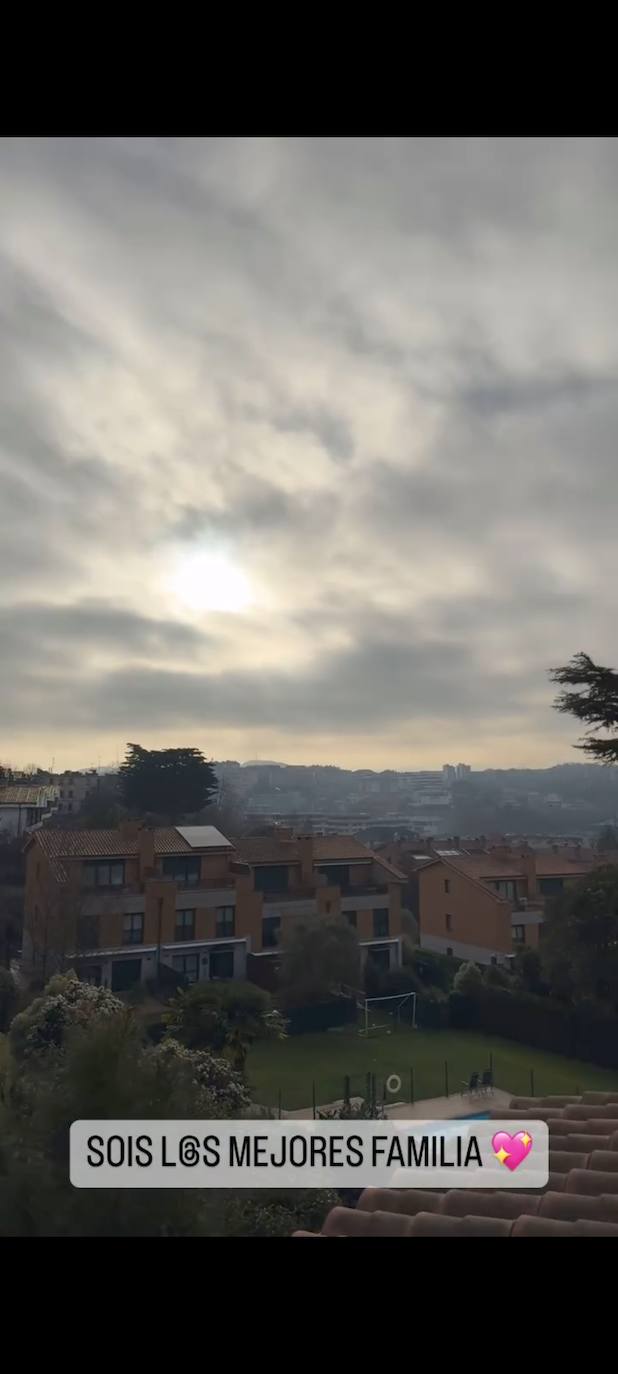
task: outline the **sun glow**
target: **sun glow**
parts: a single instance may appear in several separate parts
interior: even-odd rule
[[[252,601],[251,585],[243,571],[229,560],[225,555],[199,552],[181,558],[171,579],[172,591],[182,605],[193,611],[210,611],[238,613],[248,608]]]

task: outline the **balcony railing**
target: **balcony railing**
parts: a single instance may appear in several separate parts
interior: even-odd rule
[[[341,886],[341,894],[346,897],[363,896],[372,896],[376,895],[383,896],[387,905],[389,895],[387,887],[383,884],[371,884],[367,885],[351,884],[345,884]]]

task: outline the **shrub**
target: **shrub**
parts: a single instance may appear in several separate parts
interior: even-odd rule
[[[423,987],[437,987],[446,992],[450,990],[455,975],[460,965],[459,961],[450,956],[440,954],[435,951],[419,948],[414,953],[411,966]]]
[[[507,989],[512,987],[512,979],[508,971],[497,965],[490,965],[485,969],[484,979],[486,986]]]
[[[271,995],[251,982],[230,981],[195,983],[172,1001],[164,1019],[170,1033],[190,1049],[208,1048],[217,1054],[227,1050],[241,1069],[244,1064],[247,1047],[257,1039],[270,1038],[283,1038],[285,1034],[285,1022],[279,1012],[273,1009]]]
[[[9,1026],[17,1005],[17,990],[14,978],[8,969],[0,967],[0,1031],[6,1031]]]
[[[266,1236],[289,1237],[297,1230],[319,1231],[329,1210],[340,1202],[337,1193],[326,1190],[311,1189],[307,1190],[265,1190],[231,1199],[225,1207],[223,1215],[223,1234],[231,1236]]]
[[[9,1034],[10,1047],[14,1058],[18,1061],[63,1047],[68,1032],[73,1029],[128,1016],[127,1008],[107,989],[80,982],[75,975],[52,977],[42,996],[35,999],[25,1010],[13,1018]]]
[[[482,974],[478,966],[472,962],[467,962],[462,964],[455,977],[453,985],[453,990],[459,993],[471,995],[480,991],[483,984]]]

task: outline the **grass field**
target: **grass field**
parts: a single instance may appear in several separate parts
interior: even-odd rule
[[[461,1092],[462,1080],[468,1081],[471,1072],[487,1069],[492,1055],[495,1086],[518,1095],[530,1094],[532,1069],[535,1095],[570,1093],[592,1089],[618,1089],[618,1073],[507,1041],[471,1032],[394,1030],[390,1035],[382,1032],[366,1039],[348,1028],[291,1037],[282,1042],[260,1042],[253,1047],[246,1066],[256,1102],[277,1107],[280,1092],[283,1111],[311,1106],[314,1081],[318,1106],[342,1097],[345,1075],[351,1076],[351,1094],[364,1095],[367,1072],[375,1073],[379,1096],[385,1079],[393,1073],[402,1077],[402,1090],[395,1095],[398,1100],[409,1100],[410,1068],[414,1068],[414,1100],[444,1095],[445,1091],[445,1060],[448,1065],[449,1093]]]

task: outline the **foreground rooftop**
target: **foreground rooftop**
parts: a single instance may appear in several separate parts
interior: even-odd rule
[[[618,1236],[618,1091],[614,1092],[588,1092],[581,1096],[511,1098],[509,1108],[499,1107],[490,1112],[493,1119],[546,1120],[550,1137],[550,1173],[547,1188],[533,1192],[465,1190],[437,1191],[381,1189],[365,1189],[354,1209],[338,1205],[327,1214],[320,1232],[296,1232],[298,1236],[412,1237],[417,1236]]]

